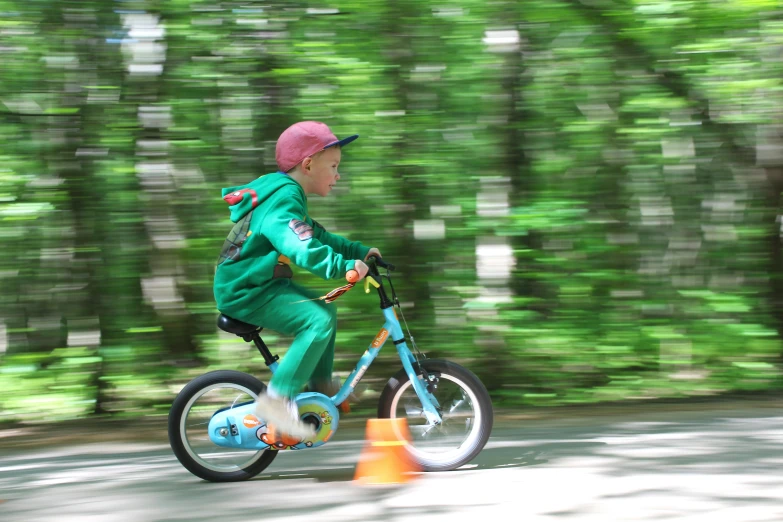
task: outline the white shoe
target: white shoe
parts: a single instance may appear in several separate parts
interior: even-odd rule
[[[274,397],[264,393],[256,399],[256,416],[283,433],[301,439],[310,438],[314,436],[316,432],[313,426],[300,420],[298,409],[294,401],[283,397]]]

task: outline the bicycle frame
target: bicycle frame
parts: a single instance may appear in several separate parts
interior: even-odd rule
[[[424,414],[429,422],[435,424],[439,424],[443,421],[436,408],[438,404],[434,396],[428,392],[424,385],[418,377],[414,368],[415,358],[405,342],[401,326],[392,307],[382,309],[386,321],[383,327],[358,362],[355,368],[346,380],[337,394],[330,399],[336,406],[344,401],[354,389],[378,354],[390,336],[397,348],[398,355],[414,389],[422,404]]]
[[[437,409],[439,405],[436,398],[430,394],[423,383],[418,377],[414,368],[415,358],[405,342],[401,325],[392,306],[382,308],[386,323],[357,363],[355,367],[336,395],[329,398],[336,407],[347,399],[377,356],[390,336],[396,346],[399,357],[416,393],[422,404],[423,412],[429,423],[439,424],[443,421]],[[277,368],[277,361],[269,366],[270,371],[274,374]],[[383,303],[386,294],[381,294]],[[378,291],[383,292],[382,285]]]
[[[326,443],[338,429],[340,415],[336,407],[347,399],[390,337],[394,343],[403,367],[422,406],[422,413],[431,426],[442,424],[442,418],[438,410],[440,406],[437,400],[429,391],[429,384],[417,375],[417,359],[406,344],[402,328],[393,305],[398,302],[392,285],[392,301],[387,296],[376,267],[372,265],[365,284],[368,292],[370,283],[377,288],[385,321],[382,328],[358,362],[356,366],[337,393],[332,398],[316,392],[299,393],[295,398],[301,415],[305,416],[312,415],[320,425],[328,427],[323,432],[319,429],[317,438],[305,440],[280,438],[275,440],[276,432],[272,431],[253,414],[253,401],[219,410],[212,415],[207,428],[210,438],[217,446],[251,449],[302,449],[319,446]],[[278,369],[278,364],[260,339],[256,338],[256,343],[273,375]],[[393,269],[393,265],[386,265],[388,269]]]

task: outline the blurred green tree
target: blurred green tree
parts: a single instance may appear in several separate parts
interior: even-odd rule
[[[377,0],[273,2],[196,0],[57,3],[0,0],[0,231],[7,247],[0,251],[0,402],[4,420],[28,419],[56,410],[56,419],[99,413],[165,413],[177,387],[207,368],[230,367],[265,374],[264,362],[241,340],[217,331],[211,285],[216,257],[231,223],[219,190],[276,170],[273,147],[280,132],[299,119],[325,120],[339,136],[357,132],[363,137],[345,151],[336,197],[310,201],[312,215],[329,229],[378,248],[399,267],[396,287],[417,343],[428,354],[464,362],[487,383],[498,405],[512,406],[697,396],[780,388],[783,359],[783,261],[780,227],[783,151],[780,122],[783,30],[773,1],[692,2],[533,0],[516,2]],[[378,327],[374,304],[356,290],[340,299],[337,371],[346,373]],[[365,378],[375,393],[398,363],[390,350]],[[334,286],[299,270],[296,278],[325,292]],[[282,356],[289,341],[270,331],[265,338]]]

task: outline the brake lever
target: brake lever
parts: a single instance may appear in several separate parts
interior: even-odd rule
[[[371,274],[367,274],[365,277],[365,283],[364,287],[365,289],[365,293],[369,293],[370,291],[370,285],[374,286],[376,289],[380,287],[381,286],[379,282],[375,280],[375,276]]]

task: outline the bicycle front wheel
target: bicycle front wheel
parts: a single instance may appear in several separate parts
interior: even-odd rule
[[[490,435],[493,422],[493,411],[490,397],[484,385],[472,372],[457,364],[443,360],[423,360],[417,371],[417,376],[425,387],[429,385],[423,377],[421,366],[430,377],[429,386],[430,392],[437,402],[436,406],[442,418],[442,423],[438,425],[430,424],[424,415],[421,403],[406,372],[402,370],[389,380],[381,395],[378,410],[378,418],[406,418],[411,437],[410,453],[425,471],[444,471],[456,469],[470,461],[483,449]]]

